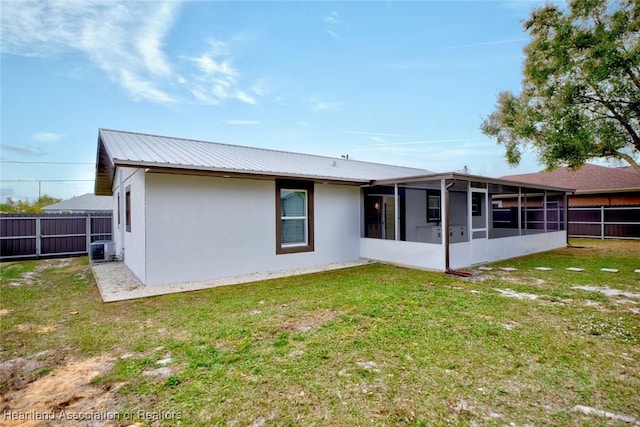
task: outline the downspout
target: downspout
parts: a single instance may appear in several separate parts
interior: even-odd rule
[[[120,260],[124,262],[125,246],[125,233],[126,211],[126,195],[124,190],[123,181],[123,172],[121,169],[118,174],[119,178],[119,194],[120,204],[119,202],[118,207],[120,218],[119,230],[120,232]]]
[[[450,235],[449,231],[450,225],[450,204],[449,189],[455,185],[456,181],[454,178],[450,183],[446,185],[444,195],[445,200],[444,201],[446,212],[442,229],[445,239],[445,272],[449,274],[452,270],[450,268]]]

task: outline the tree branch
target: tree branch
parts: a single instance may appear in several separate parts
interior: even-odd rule
[[[636,162],[634,158],[628,154],[619,151],[615,151],[614,157],[616,157],[625,160],[629,165],[633,167],[639,172],[640,172],[640,164]]]
[[[631,71],[629,67],[624,67],[625,71],[629,76],[631,80],[638,89],[640,90],[640,81],[636,75]]]
[[[633,144],[636,150],[640,151],[640,136],[630,124],[627,120],[624,119],[609,102],[602,100],[602,104],[611,112],[614,117],[622,126],[627,132],[630,136]],[[601,93],[598,87],[589,81],[589,85],[599,97],[603,98]]]

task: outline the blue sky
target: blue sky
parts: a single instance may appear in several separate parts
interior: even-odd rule
[[[470,1],[230,2],[52,1],[8,1],[1,2],[1,198],[32,199],[38,196],[38,183],[12,180],[42,180],[42,193],[64,198],[92,191],[98,127],[109,128],[340,157],[345,154],[355,159],[424,168],[438,172],[457,171],[467,166],[472,174],[495,176],[541,170],[533,154],[525,155],[519,168],[508,167],[503,148],[480,133],[481,120],[492,112],[499,90],[519,91],[524,47],[529,39],[521,24],[539,2],[523,1]]]

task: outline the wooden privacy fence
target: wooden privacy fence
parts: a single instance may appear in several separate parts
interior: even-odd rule
[[[98,240],[112,240],[112,212],[100,212],[98,213],[57,214],[6,214],[0,215],[0,260],[24,258],[39,258],[88,254],[91,243]]]
[[[610,238],[621,239],[640,239],[640,206],[628,207],[608,207],[602,206],[598,207],[570,207],[568,219],[569,225],[569,235],[572,237],[594,237],[602,239]]]
[[[569,207],[568,212],[568,236],[573,237],[590,237],[604,239],[608,238],[617,239],[640,239],[640,206],[626,207],[610,207],[600,206],[598,207]],[[564,213],[562,208],[556,206],[546,209],[547,215],[545,219],[544,208],[523,208],[520,216],[522,223],[520,227],[524,230],[540,230],[551,231],[564,229]],[[493,227],[518,229],[518,207],[509,208],[493,208]]]

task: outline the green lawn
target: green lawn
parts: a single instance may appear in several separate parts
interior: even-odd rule
[[[473,270],[475,277],[467,279],[379,264],[310,275],[118,303],[102,304],[86,258],[0,264],[2,279],[0,286],[0,394],[4,395],[1,411],[13,407],[21,392],[62,372],[72,361],[101,360],[103,367],[90,383],[109,397],[99,408],[120,414],[163,413],[159,425],[414,425],[474,424],[485,425],[608,425],[625,422],[575,410],[578,404],[640,421],[640,273],[640,242],[582,240],[571,243],[585,247],[564,249],[496,263],[492,271]],[[606,287],[627,293],[610,297],[599,290]],[[621,269],[619,273],[600,272],[601,267]],[[566,272],[565,267],[582,267],[584,272]],[[553,271],[533,271],[536,266],[553,267]],[[73,400],[56,409],[78,407]],[[500,267],[516,267],[518,271],[506,273]],[[112,423],[129,426],[131,420]],[[151,425],[153,420],[141,420],[142,425]]]

